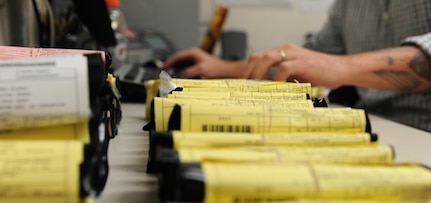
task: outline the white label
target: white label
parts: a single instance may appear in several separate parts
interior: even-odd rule
[[[22,59],[3,61],[0,62],[0,131],[22,128],[39,127],[83,122],[87,121],[90,115],[88,75],[87,58],[81,55],[68,55],[62,56]]]

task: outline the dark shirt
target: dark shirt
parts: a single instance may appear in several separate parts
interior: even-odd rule
[[[420,48],[425,52],[431,60],[431,0],[337,0],[330,11],[327,23],[323,27],[320,31],[316,33],[305,42],[304,47],[323,52],[335,54],[350,54],[410,44]],[[431,132],[431,90],[426,92],[418,93],[405,93],[398,91],[381,90],[362,88],[357,88],[360,98],[355,107],[366,109],[369,112],[404,124]],[[431,76],[424,76],[430,78]]]

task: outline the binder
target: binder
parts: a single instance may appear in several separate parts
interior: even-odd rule
[[[366,111],[362,109],[338,108],[291,109],[285,108],[272,108],[224,107],[216,107],[208,108],[204,106],[192,106],[194,107],[175,105],[169,120],[168,131],[176,130],[194,132],[227,132],[231,131],[238,132],[264,133],[281,132],[371,132],[371,125]],[[227,119],[217,119],[222,117]]]
[[[387,165],[392,164],[395,158],[395,152],[392,146],[386,145],[378,146],[358,146],[304,147],[292,146],[288,147],[284,146],[245,146],[217,148],[184,148],[174,149],[161,147],[156,151],[156,155],[154,163],[156,172],[158,168],[165,168],[165,170],[174,170],[179,164],[186,163],[201,163],[207,161],[219,163],[241,163],[246,164],[250,163],[254,164],[259,163],[298,163],[329,164],[352,165]]]
[[[82,155],[82,160],[76,170],[80,173],[79,182],[79,195],[82,200],[100,195],[105,186],[109,172],[108,156],[107,152],[110,140],[114,138],[118,135],[118,126],[121,122],[122,116],[121,104],[120,99],[121,95],[118,89],[118,79],[110,73],[110,59],[109,54],[104,52],[91,50],[47,49],[39,48],[39,49],[23,47],[10,47],[0,46],[0,56],[3,60],[0,63],[0,72],[7,70],[1,67],[12,66],[15,64],[28,64],[51,60],[53,64],[64,59],[76,59],[84,57],[86,60],[85,68],[88,74],[88,77],[74,84],[87,84],[88,98],[83,102],[88,104],[88,114],[84,114],[88,118],[67,123],[58,122],[52,125],[33,126],[29,125],[18,128],[6,128],[0,130],[0,143],[13,142],[18,146],[27,142],[36,143],[38,142],[47,144],[57,142],[73,143],[77,142],[82,144],[82,149],[78,150]],[[46,101],[50,101],[51,97],[46,97],[40,100]],[[8,77],[0,77],[0,82]],[[66,67],[63,70],[70,72]],[[66,135],[60,135],[67,131]],[[57,83],[52,83],[52,85],[57,85]],[[0,171],[2,167],[0,164]]]
[[[157,157],[159,149],[202,148],[226,148],[230,147],[235,148],[242,147],[265,146],[310,147],[336,147],[349,146],[353,147],[360,146],[374,146],[378,145],[378,135],[374,133],[312,133],[308,132],[304,133],[235,133],[199,132],[191,132],[169,131],[164,132],[150,131],[149,134],[149,148],[146,172],[149,173],[157,173]]]
[[[79,141],[63,141],[59,140],[55,141],[32,140],[20,141],[6,140],[8,141],[0,141],[0,150],[2,154],[0,157],[0,171],[2,182],[0,186],[1,193],[0,198],[0,202],[80,202],[88,197],[85,191],[80,191],[80,183],[86,181],[82,181],[82,175],[85,175],[86,171],[80,171],[80,165],[84,160],[84,156],[83,143]]]
[[[204,162],[200,164],[192,163],[180,164],[176,171],[162,170],[159,183],[159,196],[162,202],[174,201],[179,202],[201,202],[205,203],[222,202],[240,202],[254,200],[258,202],[285,201],[307,199],[346,201],[358,200],[390,202],[406,201],[417,202],[428,202],[431,198],[430,188],[431,180],[431,174],[430,169],[420,164],[406,165],[363,166],[351,165],[301,164],[240,164]]]
[[[326,101],[323,99],[316,99],[312,100],[308,99],[300,100],[269,100],[248,98],[246,99],[235,98],[229,99],[197,98],[167,98],[155,97],[150,107],[151,111],[151,124],[144,128],[144,130],[149,130],[166,131],[168,126],[169,117],[176,103],[177,104],[182,106],[185,105],[193,105],[208,106],[209,109],[213,106],[252,106],[257,108],[260,106],[265,106],[291,108],[306,108],[323,107],[327,107]],[[156,126],[153,128],[149,126]]]

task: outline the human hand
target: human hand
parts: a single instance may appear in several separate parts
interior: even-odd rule
[[[194,63],[189,66],[184,68],[182,72],[182,77],[189,78],[193,77],[198,76],[209,78],[234,77],[239,77],[241,71],[234,67],[237,66],[237,63],[227,61],[217,58],[198,48],[192,48],[187,50],[181,51],[175,54],[171,57],[166,60],[162,68],[163,69],[175,68],[175,65],[181,63],[185,61],[193,61]]]
[[[271,67],[278,66],[278,67],[272,80],[287,81],[296,79],[301,82],[309,82],[317,86],[324,86],[330,88],[336,88],[343,85],[342,74],[344,70],[346,60],[345,57],[317,52],[291,44],[288,44],[279,46],[260,52],[255,53],[250,56],[247,65],[245,78],[256,79],[269,79],[269,71]]]

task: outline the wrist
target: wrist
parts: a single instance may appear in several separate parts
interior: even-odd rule
[[[245,77],[246,75],[248,76],[246,68],[247,68],[246,63],[247,65],[247,61],[243,60],[245,61],[225,61],[225,63],[223,65],[224,73],[226,73],[226,77],[237,78],[247,78]]]

